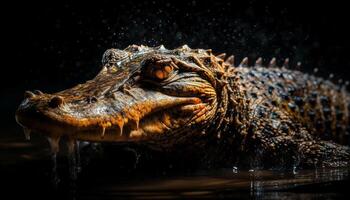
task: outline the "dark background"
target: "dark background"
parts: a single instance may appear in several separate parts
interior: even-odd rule
[[[321,2],[299,1],[277,1],[255,0],[224,1],[212,0],[207,2],[203,0],[183,1],[143,1],[125,0],[104,1],[100,0],[93,2],[84,2],[66,3],[62,1],[30,2],[15,1],[2,3],[0,7],[1,33],[0,92],[0,177],[6,187],[3,191],[15,196],[36,197],[39,193],[46,199],[50,187],[47,172],[50,168],[45,171],[42,158],[44,140],[40,144],[35,136],[30,142],[25,142],[21,128],[15,123],[14,114],[23,97],[23,91],[39,89],[45,92],[56,92],[93,78],[101,68],[100,62],[103,52],[109,48],[124,48],[131,44],[141,44],[153,46],[163,44],[168,48],[174,48],[186,44],[193,48],[210,48],[217,52],[225,52],[236,55],[238,61],[248,55],[251,65],[258,56],[264,57],[265,63],[273,57],[277,57],[280,64],[285,57],[290,57],[293,66],[298,61],[304,63],[301,70],[311,74],[315,66],[320,69],[319,75],[325,77],[334,72],[334,82],[340,79],[349,80],[350,69],[349,6],[336,1]],[[106,163],[100,163],[100,170],[85,170],[87,174],[80,177],[81,182],[93,188],[96,177],[101,177],[101,172],[106,171],[104,178],[111,176],[107,172],[116,171],[109,158]],[[316,195],[325,191],[348,193],[349,179],[332,185],[327,184],[323,187],[309,186],[310,191]],[[249,199],[249,191],[245,191],[246,199]],[[128,179],[130,174],[124,174]],[[110,170],[106,170],[106,165]]]
[[[19,129],[14,120],[14,112],[22,99],[24,90],[40,89],[45,92],[55,92],[82,82],[95,76],[100,69],[100,62],[103,52],[108,48],[124,48],[131,44],[141,44],[153,46],[163,44],[168,48],[174,48],[187,43],[191,48],[210,48],[217,52],[226,52],[230,54],[235,54],[239,60],[248,55],[252,60],[260,56],[265,57],[265,62],[272,57],[277,57],[280,63],[286,57],[290,57],[293,65],[300,60],[303,64],[302,71],[311,72],[314,67],[320,68],[320,75],[326,77],[331,72],[335,74],[335,79],[348,79],[350,63],[348,56],[350,50],[349,27],[349,13],[348,6],[335,1],[308,3],[304,1],[260,1],[256,0],[244,1],[213,1],[209,2],[196,0],[190,1],[128,1],[97,1],[93,3],[83,2],[70,3],[46,2],[28,3],[15,1],[10,5],[2,5],[2,33],[5,33],[2,44],[3,56],[1,68],[1,96],[0,109],[3,126]]]

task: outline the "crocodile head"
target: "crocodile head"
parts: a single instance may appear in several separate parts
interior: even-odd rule
[[[151,141],[157,144],[157,141],[180,142],[180,138],[193,137],[204,133],[203,131],[219,125],[222,120],[222,116],[226,110],[227,94],[224,80],[228,64],[218,57],[214,56],[210,50],[194,49],[185,46],[172,50],[166,49],[162,46],[153,48],[149,47],[132,45],[123,50],[109,49],[104,53],[102,61],[102,69],[95,78],[72,88],[52,94],[43,93],[39,91],[25,92],[25,96],[16,113],[16,120],[24,128],[26,133],[31,131],[43,134],[51,138],[59,138],[63,136],[77,140],[102,142]]]

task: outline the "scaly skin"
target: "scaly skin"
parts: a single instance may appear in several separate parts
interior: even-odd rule
[[[104,67],[94,79],[66,90],[53,94],[45,94],[39,91],[25,93],[25,99],[18,108],[15,119],[27,132],[32,131],[43,134],[50,138],[53,151],[58,151],[58,142],[60,137],[67,137],[69,142],[77,140],[100,142],[122,142],[139,143],[168,153],[183,151],[209,165],[226,165],[250,163],[258,163],[263,166],[286,166],[298,164],[308,166],[320,164],[330,166],[347,166],[350,158],[348,143],[349,108],[350,97],[346,89],[321,78],[288,69],[288,59],[282,67],[276,67],[274,58],[267,67],[263,67],[259,58],[254,67],[246,67],[248,60],[244,59],[239,66],[234,66],[233,57],[225,58],[224,54],[214,56],[210,50],[194,49],[185,46],[172,50],[167,50],[162,46],[153,48],[133,45],[123,50],[110,49],[105,52],[102,62]]]

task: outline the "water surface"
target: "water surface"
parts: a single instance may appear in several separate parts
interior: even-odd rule
[[[14,137],[0,137],[0,172],[4,194],[10,195],[9,199],[24,198],[60,199],[64,198],[77,199],[139,199],[208,198],[267,199],[340,199],[349,198],[350,168],[323,168],[303,170],[241,170],[234,167],[226,169],[199,170],[188,172],[163,171],[158,173],[151,172],[147,169],[135,169],[128,167],[120,167],[108,166],[108,160],[101,163],[91,163],[83,169],[76,183],[69,180],[65,157],[61,156],[58,161],[62,164],[57,165],[61,181],[55,189],[51,183],[51,166],[48,145],[43,138],[35,137],[29,142],[18,134]]]

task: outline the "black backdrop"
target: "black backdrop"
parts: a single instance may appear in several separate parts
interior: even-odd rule
[[[38,3],[13,2],[12,5],[2,5],[2,33],[5,33],[2,44],[3,56],[1,67],[1,98],[0,108],[3,126],[17,127],[14,120],[14,113],[23,96],[23,91],[27,89],[40,89],[45,92],[55,92],[92,78],[100,69],[101,54],[109,47],[124,48],[131,44],[141,44],[153,46],[163,44],[170,49],[185,44],[195,48],[210,48],[217,52],[224,52],[235,54],[238,59],[248,56],[253,59],[259,56],[269,59],[275,56],[279,62],[286,57],[290,57],[293,64],[300,60],[303,64],[303,71],[310,72],[315,66],[321,69],[320,75],[325,76],[333,71],[336,79],[348,79],[350,62],[348,56],[350,50],[349,27],[349,15],[348,6],[334,1],[326,2],[308,3],[301,1],[280,2],[251,0],[247,1],[217,1],[207,2],[198,0],[188,1],[96,1],[92,3],[83,2],[75,3],[54,3],[50,1]]]

